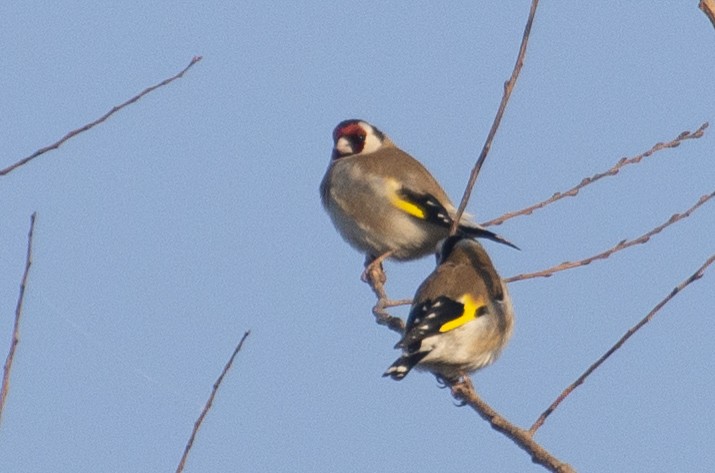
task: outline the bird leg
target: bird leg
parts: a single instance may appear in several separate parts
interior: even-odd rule
[[[377,284],[383,285],[386,281],[386,276],[382,266],[382,262],[393,254],[393,251],[389,251],[377,257],[367,254],[364,265],[366,267],[361,275],[361,280],[373,286]]]
[[[372,310],[378,324],[383,325],[400,334],[403,334],[405,326],[404,321],[398,317],[390,315],[386,310],[387,307],[404,303],[410,303],[403,301],[390,301],[384,287],[386,280],[386,276],[382,267],[382,261],[390,256],[393,252],[388,252],[376,258],[371,255],[366,255],[365,268],[361,276],[362,281],[367,283],[375,294],[378,300]]]
[[[448,381],[451,389],[452,396],[459,401],[454,404],[458,407],[462,407],[468,404],[466,401],[459,393],[460,389],[470,390],[474,390],[472,382],[470,378],[467,374],[463,374],[463,375],[453,380]]]

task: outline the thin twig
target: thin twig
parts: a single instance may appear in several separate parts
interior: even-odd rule
[[[622,158],[612,167],[606,171],[583,179],[579,184],[564,192],[556,192],[550,198],[526,208],[508,213],[496,218],[481,224],[485,226],[500,225],[510,219],[519,216],[532,214],[535,211],[566,197],[573,197],[577,195],[581,189],[605,177],[618,174],[621,168],[631,164],[635,164],[663,149],[675,148],[680,145],[684,140],[697,139],[704,135],[704,130],[709,126],[708,122],[704,122],[695,132],[684,131],[674,139],[666,143],[657,143],[647,151],[637,156],[630,158]]]
[[[540,277],[550,277],[555,273],[587,265],[596,260],[606,259],[617,252],[636,245],[648,242],[650,238],[676,222],[688,217],[698,208],[715,196],[715,192],[702,196],[694,205],[684,212],[672,215],[669,220],[637,238],[630,240],[623,240],[610,249],[593,256],[574,262],[567,261],[563,263],[541,271],[516,275],[505,279],[507,283]]]
[[[464,211],[481,168],[491,147],[492,142],[497,131],[514,87],[523,65],[529,38],[538,2],[538,0],[532,0],[532,2],[515,65],[510,78],[504,85],[504,91],[501,102],[484,145],[476,163],[470,174],[470,178],[450,230],[450,234],[454,234],[458,223]],[[377,268],[367,272],[364,277],[377,297],[377,302],[372,311],[378,324],[383,325],[398,333],[403,333],[405,325],[403,320],[388,313],[385,308],[410,303],[408,300],[393,301],[389,299],[384,288],[386,278],[381,268],[377,265]]]
[[[384,285],[386,281],[386,276],[380,264],[368,266],[364,275],[366,281],[375,294],[378,300],[372,310],[374,316],[378,325],[383,325],[400,334],[404,334],[405,324],[401,318],[390,315],[386,310],[386,308],[411,303],[411,300],[390,300],[385,290]]]
[[[504,92],[499,107],[484,145],[481,151],[477,161],[471,172],[469,180],[450,230],[450,234],[454,234],[462,215],[464,212],[479,173],[484,162],[491,147],[492,142],[497,131],[506,108],[507,104],[523,65],[529,38],[535,14],[538,4],[538,0],[532,0],[529,15],[525,27],[519,51],[513,71],[510,78],[504,85]]]
[[[533,434],[512,424],[500,415],[478,396],[469,377],[464,376],[463,380],[451,386],[453,396],[471,407],[485,420],[490,423],[491,427],[507,437],[530,455],[533,462],[540,465],[553,472],[566,473],[571,473],[575,471],[571,466],[557,459],[533,439]]]
[[[250,330],[245,332],[219,376],[213,385],[211,393],[205,405],[195,423],[189,439],[186,445],[182,456],[175,473],[182,473],[189,453],[192,447],[198,431],[206,415],[211,408],[217,392],[225,376],[232,365],[235,358],[242,347],[245,340],[250,335]]]
[[[470,178],[449,233],[454,235],[458,223],[464,211],[481,168],[491,147],[492,142],[499,126],[517,79],[523,66],[524,59],[535,14],[538,4],[538,0],[532,0],[530,11],[524,31],[521,44],[514,68],[510,78],[504,85],[504,93],[494,120],[484,145],[476,163],[470,174]],[[378,324],[383,325],[400,334],[404,332],[405,325],[403,320],[388,313],[385,308],[412,303],[408,299],[394,301],[389,299],[384,288],[386,278],[380,265],[376,265],[365,273],[365,278],[378,299],[372,310]]]
[[[411,300],[413,299],[398,299],[396,300],[389,300],[385,301],[384,306],[385,308],[394,307],[405,305],[411,305],[413,301]]]
[[[588,376],[592,373],[615,352],[633,335],[654,317],[656,313],[688,285],[702,277],[705,271],[715,260],[715,254],[708,258],[704,264],[694,273],[688,278],[682,282],[671,291],[669,295],[659,302],[646,316],[630,329],[603,355],[593,364],[575,381],[564,390],[549,407],[545,410],[531,427],[529,431],[532,435],[542,426],[546,419],[571,392],[585,381]]]
[[[0,176],[6,175],[39,156],[47,152],[58,148],[67,141],[77,135],[82,133],[107,120],[110,116],[131,104],[139,100],[146,95],[157,89],[166,85],[183,76],[191,67],[203,58],[200,56],[195,56],[187,66],[177,74],[156,84],[145,89],[141,92],[128,100],[116,106],[99,118],[81,127],[71,131],[55,143],[39,149],[30,155],[4,169],[0,170]]]
[[[715,29],[715,0],[700,0],[698,7],[701,9],[711,22]]]
[[[16,306],[14,324],[11,345],[4,365],[3,372],[2,386],[0,392],[0,422],[9,390],[9,383],[11,371],[17,346],[19,342],[19,329],[25,292],[27,285],[29,272],[32,262],[32,249],[34,228],[36,217],[36,211],[31,216],[31,222],[28,237],[27,248],[24,272],[21,281],[19,294]]]

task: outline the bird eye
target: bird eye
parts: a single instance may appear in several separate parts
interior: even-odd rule
[[[366,139],[366,136],[363,131],[362,133],[357,133],[351,134],[347,137],[351,145],[352,149],[355,154],[361,153],[363,151]]]
[[[339,151],[337,156],[342,157],[362,153],[367,141],[367,132],[361,122],[353,120],[349,120],[339,124],[334,131],[333,137],[335,144],[335,149]],[[338,144],[342,141],[342,145]]]

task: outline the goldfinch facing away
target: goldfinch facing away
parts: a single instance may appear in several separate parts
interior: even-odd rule
[[[438,241],[447,237],[456,209],[440,185],[421,163],[400,149],[382,132],[365,121],[352,119],[339,123],[333,133],[334,146],[331,161],[320,186],[322,203],[339,233],[352,246],[372,259],[391,252],[390,257],[399,260],[417,259],[433,251]],[[487,238],[517,248],[502,237],[470,221],[467,217],[460,220],[459,233],[467,236]]]
[[[452,236],[442,242],[437,254],[437,267],[418,288],[407,320],[405,334],[395,348],[402,348],[403,354],[382,374],[400,381],[414,367],[432,372],[442,379],[454,381],[495,361],[511,336],[514,320],[513,310],[506,286],[497,273],[487,253],[477,241],[461,236]]]

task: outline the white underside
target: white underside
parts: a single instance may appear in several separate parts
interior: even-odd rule
[[[426,351],[430,352],[419,362],[417,369],[424,369],[442,374],[447,377],[455,377],[475,371],[494,362],[498,357],[509,336],[503,337],[497,334],[494,322],[489,316],[482,316],[454,330],[425,338],[422,342],[420,351]]]

